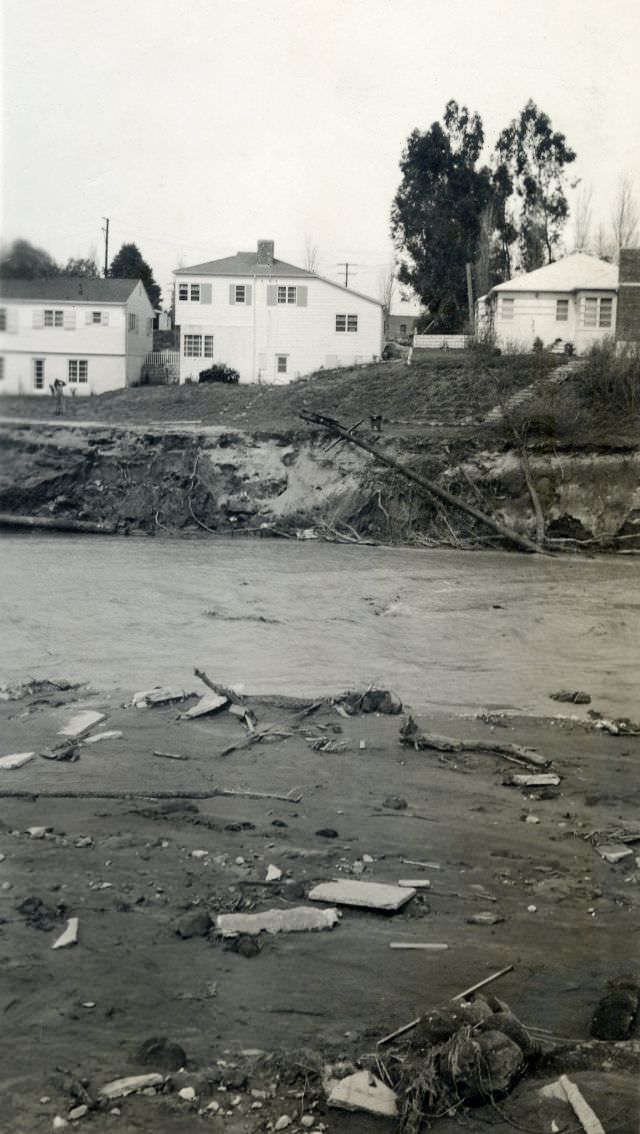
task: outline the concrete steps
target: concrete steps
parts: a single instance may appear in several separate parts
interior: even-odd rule
[[[495,406],[486,416],[484,420],[487,424],[497,423],[504,419],[506,413],[524,404],[534,396],[538,387],[538,383],[534,383],[518,391],[509,398],[503,406]],[[557,367],[546,379],[546,384],[554,386],[559,385],[582,368],[585,360],[575,359],[571,360]]]

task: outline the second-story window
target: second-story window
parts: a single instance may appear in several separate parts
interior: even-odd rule
[[[44,309],[44,327],[63,327],[63,310],[48,309]]]
[[[235,285],[235,304],[245,304],[246,300],[246,289],[245,285]]]
[[[138,317],[136,313],[130,312],[128,318],[128,327],[129,331],[137,332],[138,326]]]
[[[189,289],[187,284],[182,284],[182,283],[178,285],[178,300],[182,302],[188,301],[189,295]]]
[[[294,286],[278,286],[277,293],[277,300],[278,304],[297,304],[297,288]]]
[[[7,311],[5,307],[0,307],[0,331],[7,331]]]
[[[189,297],[191,302],[200,302],[200,284],[191,284]]]

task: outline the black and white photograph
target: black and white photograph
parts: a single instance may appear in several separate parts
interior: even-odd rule
[[[0,1134],[638,1134],[640,1119],[640,7],[637,0],[511,0],[189,0],[3,0],[0,11],[2,81],[0,255]]]

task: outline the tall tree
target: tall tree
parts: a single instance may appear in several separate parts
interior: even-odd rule
[[[130,243],[122,245],[119,251],[112,261],[109,270],[109,276],[113,278],[138,279],[142,281],[150,301],[154,309],[160,307],[161,290],[155,281],[152,270],[144,260],[136,244]]]
[[[530,99],[520,114],[500,134],[495,149],[494,182],[500,185],[505,204],[504,223],[510,230],[505,231],[504,240],[507,245],[515,228],[517,247],[516,266],[526,272],[553,261],[569,211],[565,188],[565,168],[575,160],[576,155],[567,144],[565,136],[553,130],[549,117]]]
[[[378,285],[378,296],[383,308],[384,332],[385,338],[388,338],[389,328],[389,318],[394,294],[397,282],[395,261],[391,260],[385,267],[380,270]]]
[[[24,239],[15,239],[0,256],[0,278],[11,279],[19,279],[50,278],[60,275],[60,267],[52,257],[44,250],[34,246]]]
[[[574,246],[575,251],[589,252],[591,245],[592,203],[593,192],[590,184],[581,184],[577,193],[573,212]]]
[[[467,310],[466,264],[475,260],[481,214],[490,197],[489,170],[477,167],[485,135],[480,117],[452,100],[446,106],[442,123],[436,120],[426,132],[414,130],[408,140],[400,162],[402,180],[393,202],[391,218],[392,237],[400,254],[399,281],[410,285],[430,310],[434,327],[440,330],[457,330],[464,324]]]
[[[69,258],[66,264],[61,270],[61,275],[68,276],[90,278],[97,278],[101,275],[99,269],[95,261],[91,256],[87,258]]]
[[[640,221],[640,214],[635,196],[633,179],[627,174],[623,174],[619,181],[611,216],[612,247],[614,262],[619,262],[620,249],[632,246],[636,238]]]
[[[319,251],[318,247],[313,241],[308,234],[305,239],[304,264],[305,271],[317,273],[319,264]]]

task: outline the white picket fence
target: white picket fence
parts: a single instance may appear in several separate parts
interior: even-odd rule
[[[413,340],[413,345],[414,349],[424,349],[441,350],[445,351],[450,349],[459,350],[464,349],[473,341],[473,336],[460,334],[456,335],[423,335],[415,334]]]
[[[165,351],[157,351],[147,354],[144,361],[146,365],[163,366],[172,366],[179,367],[179,352],[167,350]]]

